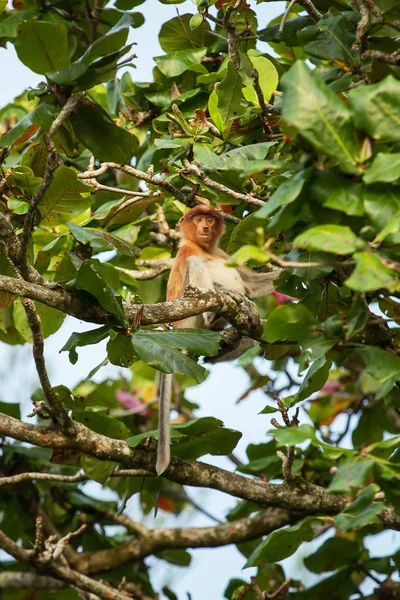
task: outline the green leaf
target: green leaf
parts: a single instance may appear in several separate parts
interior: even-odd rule
[[[265,57],[252,54],[255,50],[250,50],[248,53],[249,59],[255,69],[257,69],[259,76],[259,83],[266,103],[271,99],[272,92],[276,90],[278,86],[279,80],[278,72],[272,62]],[[243,94],[246,100],[256,105],[259,105],[258,98],[253,85],[250,83],[243,88]]]
[[[164,550],[155,554],[158,559],[164,560],[171,564],[184,567],[185,566],[189,566],[191,562],[191,555],[186,550],[176,549],[167,549],[169,550]]]
[[[81,466],[87,476],[92,480],[96,481],[101,484],[104,484],[114,471],[118,464],[114,462],[110,461],[101,460],[95,457],[89,455],[83,454],[81,458]]]
[[[331,8],[328,13],[324,15],[320,21],[299,31],[298,37],[300,45],[304,46],[305,51],[312,56],[324,60],[337,60],[351,65],[355,64],[355,54],[352,46],[355,38],[353,31],[349,31],[350,28],[354,30],[354,25],[348,18],[337,11]]]
[[[361,86],[350,90],[349,95],[349,104],[354,116],[354,120],[355,126],[363,130],[369,135],[377,140],[388,141],[400,141],[400,82],[391,75],[389,75],[377,84]]]
[[[109,336],[110,332],[110,326],[106,325],[86,332],[73,333],[65,344],[58,352],[69,351],[69,359],[72,364],[76,364],[78,357],[76,350],[77,347],[81,347],[89,345],[96,344]]]
[[[114,418],[112,418],[89,410],[81,411],[76,410],[72,412],[72,418],[97,433],[116,439],[125,439],[129,436],[131,432],[124,424],[124,423]]]
[[[356,458],[347,459],[340,464],[328,489],[329,493],[347,494],[354,495],[357,490],[365,485],[370,476],[374,464],[373,460],[356,457]]]
[[[168,78],[177,77],[189,69],[193,65],[200,65],[207,52],[207,48],[191,49],[180,50],[163,56],[155,57],[154,60],[162,73]]]
[[[65,319],[66,315],[62,312],[38,302],[35,302],[36,309],[42,322],[43,337],[46,338],[58,331]],[[13,314],[15,327],[25,341],[32,343],[32,333],[29,326],[24,308],[19,297],[14,301],[13,310]]]
[[[287,303],[274,309],[268,316],[265,324],[262,339],[270,343],[286,339],[292,341],[300,340],[307,336],[310,328],[315,323],[315,319],[311,312],[302,304]]]
[[[343,212],[348,215],[361,216],[364,214],[363,196],[363,185],[359,182],[355,182],[351,179],[333,170],[324,170],[316,173],[311,185],[311,191],[314,198],[326,207]]]
[[[140,330],[133,335],[135,339],[143,338],[144,339],[152,340],[152,343],[156,343],[164,347],[185,350],[190,353],[205,356],[214,356],[218,352],[220,343],[224,339],[219,333],[202,329],[177,329],[168,331],[160,331]]]
[[[92,103],[80,103],[69,119],[76,135],[79,140],[95,157],[101,161],[111,161],[128,165],[137,146],[137,141],[136,137],[126,130],[118,127],[100,105]]]
[[[360,558],[360,552],[358,540],[353,540],[342,537],[333,537],[328,539],[320,546],[318,550],[304,559],[305,566],[312,572],[317,573],[329,572],[354,563]]]
[[[228,455],[234,450],[242,435],[239,431],[221,427],[218,427],[199,436],[191,439],[183,438],[179,439],[173,444],[171,449],[172,455],[189,460],[194,460],[207,454],[214,455]]]
[[[385,508],[385,504],[382,502],[373,502],[374,494],[380,489],[375,485],[371,484],[361,491],[361,492],[354,502],[348,506],[340,513],[334,517],[335,526],[340,530],[346,532],[354,531],[371,523],[377,522],[377,514]]]
[[[282,79],[283,94],[282,113],[285,120],[294,127],[320,152],[336,159],[340,166],[345,172],[354,173],[358,172],[357,161],[357,152],[350,112],[346,105],[336,96],[316,73],[312,74],[303,61],[297,61],[285,75]]]
[[[103,36],[98,38],[94,43],[89,46],[84,54],[79,59],[62,69],[51,73],[47,73],[48,78],[60,85],[69,85],[77,83],[80,78],[86,73],[93,62],[100,58],[118,53],[125,44],[132,21],[132,15],[126,12],[112,29],[111,29]],[[88,85],[92,88],[93,81]],[[101,65],[101,61],[97,62]]]
[[[19,25],[24,21],[29,21],[30,19],[39,15],[39,10],[32,10],[28,9],[28,10],[17,11],[13,10],[10,15],[10,16],[0,23],[0,37],[12,38],[17,37],[18,33]]]
[[[348,226],[326,224],[313,227],[305,231],[296,237],[293,243],[294,246],[313,250],[320,250],[326,252],[343,255],[350,254],[366,244],[363,241],[358,239]]]
[[[363,348],[357,351],[361,356],[365,364],[365,369],[366,373],[378,381],[381,385],[376,395],[376,400],[381,398],[392,389],[396,381],[400,380],[400,357],[373,346]]]
[[[44,102],[37,106],[34,110],[20,120],[7,134],[0,138],[0,146],[10,147],[24,134],[27,129],[33,125],[38,125],[44,128],[45,132],[49,129],[53,120],[53,112],[55,108]]]
[[[367,184],[373,183],[381,181],[386,182],[393,182],[400,178],[400,153],[388,153],[380,152],[375,158],[363,177],[364,182]]]
[[[10,416],[16,419],[20,419],[20,405],[19,403],[17,404],[5,402],[0,402],[0,413],[3,414]]]
[[[383,288],[393,292],[397,289],[398,281],[395,277],[395,273],[382,263],[378,255],[368,252],[358,252],[353,255],[356,262],[356,267],[351,276],[345,282],[346,286],[358,292],[364,292],[371,291]]]
[[[123,254],[132,257],[136,257],[140,255],[140,250],[131,244],[116,236],[98,229],[90,228],[84,228],[74,223],[68,223],[68,226],[74,238],[83,244],[90,244],[92,248],[98,251],[101,251],[115,248]]]
[[[243,568],[258,566],[266,562],[274,563],[284,559],[292,555],[303,542],[308,542],[314,539],[318,532],[318,528],[323,525],[325,519],[312,517],[308,517],[295,526],[282,529],[272,532],[255,550],[248,559]]]
[[[116,291],[117,283],[115,279],[115,273],[113,268],[105,264],[103,264],[95,260],[91,260],[82,264],[77,274],[76,279],[74,284],[77,289],[85,290],[94,296],[103,307],[110,313],[116,316],[122,325],[125,321],[125,317],[122,306],[122,299]]]
[[[193,15],[189,14],[183,14],[168,21],[162,25],[159,35],[159,41],[162,49],[165,53],[169,53],[186,49],[191,49],[204,46],[204,41],[207,37],[204,31],[211,29],[206,20],[198,27],[194,30],[190,30],[190,21]]]
[[[28,198],[32,198],[36,192],[42,179],[41,177],[36,177],[33,172],[31,168],[23,165],[19,165],[14,167],[11,173],[10,182],[17,186],[22,193]]]
[[[132,346],[130,336],[125,335],[118,333],[114,339],[110,339],[107,345],[107,352],[108,358],[112,364],[119,366],[126,367],[130,366],[134,362],[137,357]]]
[[[218,108],[218,96],[215,90],[209,96],[208,104],[208,108],[210,116],[214,124],[218,129],[222,133],[224,129],[224,123],[220,112]]]
[[[69,63],[68,40],[67,30],[64,26],[58,23],[51,23],[33,19],[21,23],[18,28],[18,32],[15,46],[19,59],[29,68],[36,73],[42,74],[53,71],[58,71],[64,67]]]
[[[285,403],[289,408],[300,401],[310,397],[315,392],[320,390],[326,382],[328,378],[330,369],[332,365],[332,361],[327,361],[324,356],[315,361],[309,369],[297,393],[289,405]]]
[[[40,222],[42,226],[49,227],[54,227],[67,222],[73,219],[88,209],[91,203],[90,193],[91,189],[77,178],[77,174],[75,170],[64,165],[60,165],[56,171],[52,181],[44,197],[39,204],[39,209],[41,217]],[[82,192],[88,195],[86,197],[82,196]]]
[[[274,193],[265,205],[255,213],[255,217],[259,219],[264,219],[283,206],[290,204],[298,198],[303,188],[306,181],[305,172],[303,171],[298,173],[289,181],[282,183]]]
[[[182,329],[169,332],[145,331],[140,331],[132,335],[132,344],[135,351],[140,358],[149,365],[163,372],[168,373],[178,372],[191,376],[199,383],[203,380],[206,374],[205,369],[196,363],[186,355],[181,353],[179,349],[185,349],[191,352],[208,355],[214,355],[218,350],[219,344],[221,337],[216,332],[192,330],[186,330]]]
[[[363,330],[368,320],[369,312],[366,303],[360,294],[356,294],[353,301],[348,317],[348,326],[346,334],[346,340],[348,340],[356,334]]]
[[[216,93],[218,100],[218,110],[225,124],[231,120],[242,116],[246,110],[244,105],[242,105],[243,96],[242,91],[243,85],[243,81],[239,71],[234,68],[229,62],[226,76],[221,82],[216,91]]]
[[[242,171],[249,162],[254,159],[263,159],[267,154],[271,146],[273,146],[275,142],[260,142],[262,143],[252,144],[238,148],[219,154],[215,154],[213,147],[209,144],[194,143],[193,148],[195,161],[203,170],[216,171]]]
[[[309,440],[318,443],[315,435],[315,431],[313,426],[309,424],[303,424],[299,426],[281,429],[270,430],[269,433],[274,435],[278,443],[282,445],[297,445]]]

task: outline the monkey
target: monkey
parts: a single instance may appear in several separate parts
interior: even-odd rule
[[[183,238],[171,269],[167,287],[167,301],[180,299],[189,285],[199,289],[223,289],[231,293],[256,297],[273,291],[272,281],[279,274],[280,269],[266,273],[255,273],[245,268],[233,268],[226,265],[229,256],[217,245],[224,232],[224,221],[220,212],[208,205],[198,205],[187,212],[180,221],[180,230]],[[157,475],[161,475],[168,467],[170,460],[170,405],[172,381],[172,374],[161,373],[158,386],[159,408],[158,439],[156,469]],[[173,323],[175,328],[200,328],[222,330],[227,322],[213,313],[202,313]],[[242,338],[234,329],[231,344],[220,352],[212,362],[237,358],[256,343],[249,338]]]

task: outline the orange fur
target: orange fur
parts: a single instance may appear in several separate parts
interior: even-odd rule
[[[181,227],[183,239],[171,269],[167,290],[167,301],[179,299],[183,293],[183,285],[186,269],[186,264],[189,257],[194,256],[198,256],[206,258],[218,257],[219,258],[227,258],[227,256],[218,246],[218,242],[224,231],[224,223],[220,213],[211,207],[199,205],[187,212],[182,220]],[[215,218],[215,223],[211,226],[213,235],[210,243],[204,244],[205,247],[200,246],[195,238],[196,228],[193,222],[193,218],[197,215],[211,216]]]

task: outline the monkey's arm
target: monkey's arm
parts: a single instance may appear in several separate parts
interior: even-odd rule
[[[263,273],[254,272],[244,267],[238,267],[237,270],[245,286],[248,296],[252,298],[268,294],[274,291],[273,280],[279,276],[281,269],[277,268],[272,271]]]

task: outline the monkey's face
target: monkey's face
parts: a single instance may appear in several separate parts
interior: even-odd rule
[[[212,243],[215,237],[216,233],[215,229],[216,223],[216,218],[210,215],[203,215],[199,214],[193,217],[194,234],[195,240],[200,246],[205,247],[209,247]]]

